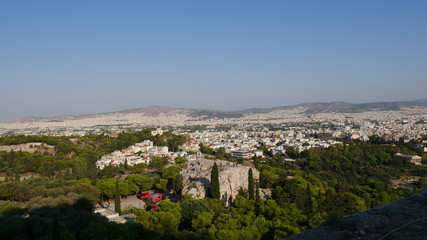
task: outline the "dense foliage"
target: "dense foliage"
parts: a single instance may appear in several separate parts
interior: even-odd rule
[[[183,137],[167,132],[152,137],[150,128],[137,132],[120,133],[117,138],[101,135],[92,135],[80,137],[12,136],[0,138],[0,144],[19,144],[33,142],[43,142],[55,147],[55,153],[43,152],[28,153],[23,151],[0,152],[0,171],[6,178],[0,184],[0,234],[9,239],[153,239],[281,239],[298,232],[321,225],[329,216],[346,216],[408,196],[419,190],[420,185],[414,184],[413,188],[393,188],[390,181],[406,175],[420,178],[420,184],[427,175],[426,167],[414,165],[392,157],[396,153],[424,155],[422,148],[418,148],[415,142],[393,144],[381,141],[377,138],[371,138],[371,142],[349,142],[327,148],[312,148],[300,153],[292,148],[286,149],[287,154],[297,162],[290,163],[281,156],[272,156],[265,158],[254,158],[253,163],[260,172],[260,180],[255,181],[252,169],[248,175],[248,191],[241,190],[241,195],[228,207],[222,205],[219,199],[218,168],[215,163],[211,173],[211,198],[196,200],[186,195],[179,202],[162,201],[158,204],[157,211],[131,210],[137,217],[133,224],[115,224],[91,212],[94,205],[99,201],[126,196],[153,189],[178,195],[182,187],[181,167],[177,165],[169,166],[166,158],[156,157],[148,164],[139,164],[135,166],[107,166],[101,171],[96,168],[95,163],[102,155],[148,139],[158,146],[167,146],[172,150],[177,150],[184,141]],[[225,153],[225,149],[215,150],[200,144],[201,152],[216,158],[239,162],[244,161]],[[272,199],[260,200],[260,187],[273,189]],[[25,179],[23,173],[39,174],[40,177]],[[176,158],[176,164],[185,164],[186,158]],[[260,146],[264,151],[266,146]]]

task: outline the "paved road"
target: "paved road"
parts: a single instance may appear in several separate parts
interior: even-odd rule
[[[121,209],[124,210],[128,209],[132,207],[138,208],[141,209],[145,209],[146,205],[144,201],[137,198],[136,195],[130,195],[132,196],[127,196],[127,198],[122,198],[121,201]],[[180,194],[169,194],[167,197],[170,201],[175,202],[177,202],[181,198]],[[114,206],[115,206],[114,202],[115,202],[113,197],[109,202],[110,202],[108,209],[115,211],[114,210]],[[96,206],[99,207],[99,206],[100,205]]]

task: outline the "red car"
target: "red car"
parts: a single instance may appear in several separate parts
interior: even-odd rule
[[[156,203],[164,199],[165,197],[165,195],[164,194],[156,193],[153,191],[146,191],[148,192],[143,192],[137,195],[137,197],[138,199],[149,200],[153,203]]]

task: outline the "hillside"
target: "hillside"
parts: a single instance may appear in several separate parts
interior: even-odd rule
[[[124,113],[122,114],[131,113],[142,113],[148,116],[157,116],[161,114],[183,114],[191,112],[191,110],[184,109],[180,108],[176,108],[164,106],[157,105],[154,105],[143,108],[139,108],[135,109],[125,110],[117,112],[112,112],[115,113]]]
[[[399,110],[405,107],[411,107],[420,106],[427,107],[427,102],[422,100],[417,101],[412,101],[390,102],[384,102],[364,103],[356,104],[345,102],[340,101],[327,103],[305,103],[296,105],[288,106],[281,106],[270,108],[256,108],[239,111],[242,113],[266,113],[281,110],[286,110],[300,108],[304,108],[306,113],[355,113],[369,111],[384,111]]]
[[[282,110],[289,110],[301,108],[304,109],[304,113],[310,114],[317,113],[358,113],[368,111],[385,111],[400,110],[405,107],[414,107],[418,106],[427,107],[427,100],[418,100],[414,101],[386,102],[363,103],[357,104],[339,101],[326,103],[305,103],[296,105],[272,107],[273,108],[253,108],[245,110],[235,111],[208,110],[177,108],[164,106],[155,105],[142,108],[131,109],[112,112],[92,114],[76,116],[66,115],[51,117],[30,117],[9,121],[9,123],[18,123],[44,121],[52,122],[59,121],[94,118],[114,115],[141,114],[147,116],[156,117],[162,115],[168,115],[183,114],[193,118],[201,118],[205,119],[218,118],[238,118],[247,114],[266,113]]]

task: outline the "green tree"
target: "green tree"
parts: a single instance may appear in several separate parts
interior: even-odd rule
[[[115,181],[117,181],[113,178],[110,178],[106,179],[99,180],[96,186],[100,190],[102,195],[108,197],[108,198],[112,198],[115,194]]]
[[[210,194],[210,197],[217,199],[220,199],[220,195],[219,176],[218,167],[216,163],[217,162],[215,162],[212,168],[211,173],[211,182],[209,190]]]
[[[154,185],[155,181],[153,178],[149,177],[144,177],[144,181],[140,187],[140,190],[143,191],[147,191],[152,189]]]
[[[179,156],[175,158],[175,163],[178,164],[182,164],[187,162],[189,161],[185,158],[183,157],[179,157]]]
[[[249,198],[250,200],[254,200],[255,198],[255,181],[254,181],[252,168],[250,168],[248,174],[248,188]]]
[[[335,203],[333,207],[333,212],[339,215],[340,216],[346,216],[359,212],[366,210],[366,207],[364,201],[359,197],[353,194],[348,192],[343,192],[345,193],[339,193],[335,199]],[[384,202],[388,202],[390,201],[386,201]]]
[[[128,174],[127,180],[139,187],[139,191],[146,191],[152,189],[152,188],[154,184],[154,179],[150,177],[143,176],[139,174],[130,174],[129,176]]]
[[[199,232],[206,232],[208,228],[211,224],[214,216],[213,215],[212,213],[208,212],[203,212],[199,214],[198,214],[191,220],[191,224],[193,229]]]
[[[133,173],[144,173],[145,169],[149,166],[145,163],[140,163],[138,164],[133,166],[129,166],[129,170]]]
[[[88,165],[87,160],[82,158],[76,158],[73,164],[73,174],[76,178],[80,178],[85,177],[87,173]]]
[[[162,234],[165,234],[177,231],[180,222],[181,216],[181,206],[177,203],[173,203],[167,200],[163,200],[158,205],[158,211],[146,211],[140,210],[135,211],[136,216],[135,222],[142,224],[144,228],[154,230]],[[151,239],[150,237],[147,238]]]
[[[180,191],[181,189],[182,191],[182,187],[183,183],[182,180],[183,180],[181,175],[179,174],[175,175],[174,176],[174,177],[170,179],[171,183],[170,184],[170,188],[176,193]]]
[[[176,166],[170,166],[172,167],[164,168],[162,171],[162,175],[161,173],[162,178],[166,179],[173,178],[176,174],[180,174],[181,168],[182,167]]]
[[[199,144],[200,152],[201,152],[205,154],[213,155],[214,151],[213,149],[203,145],[202,143]]]
[[[205,200],[187,199],[189,200],[185,200],[180,203],[181,211],[181,217],[182,215],[181,221],[183,226],[189,228],[192,224],[192,220],[196,218],[198,214],[205,212],[209,212],[211,209],[207,202]]]
[[[155,186],[158,190],[167,191],[167,186],[168,180],[164,179],[160,179],[159,181],[160,182],[155,185]]]
[[[169,151],[174,152],[178,152],[179,148],[178,150],[178,143],[173,139],[168,139],[167,142],[167,144]]]
[[[177,192],[181,190],[182,186],[182,177],[180,173],[181,168],[178,166],[173,166],[163,169],[162,174],[162,178],[167,179],[168,181],[168,188],[174,190],[172,191]]]
[[[115,196],[115,212],[119,213],[120,215],[121,213],[121,203],[119,187],[119,179],[116,179]]]
[[[220,147],[220,148],[216,150],[215,157],[219,159],[224,159],[226,154],[225,148],[224,147]]]
[[[275,173],[273,168],[269,166],[265,166],[267,167],[263,167],[261,172],[260,175],[260,183],[262,188],[271,188],[278,180],[278,178]]]
[[[14,164],[14,168],[15,180],[16,182],[20,182],[20,166],[19,162],[17,162]]]
[[[16,182],[20,182],[20,175],[18,171],[16,171],[15,174],[15,180]]]
[[[23,202],[29,200],[30,196],[31,186],[30,186],[27,184],[19,184],[14,193],[14,196],[15,200]]]
[[[161,172],[163,168],[167,165],[168,162],[166,158],[162,157],[153,157],[149,164],[149,167],[153,167],[154,168],[159,172]]]
[[[127,159],[126,159],[124,163],[124,169],[127,170],[129,169],[129,167]]]

